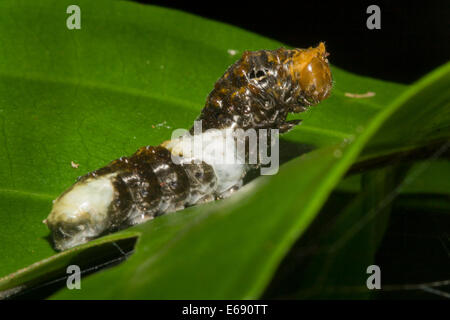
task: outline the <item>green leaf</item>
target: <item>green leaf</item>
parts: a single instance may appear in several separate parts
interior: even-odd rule
[[[143,231],[139,245],[152,249],[146,252],[138,250],[128,262],[112,270],[94,276],[84,282],[85,290],[82,294],[65,290],[55,297],[60,298],[74,297],[79,298],[136,298],[140,297],[157,298],[255,298],[259,296],[270,279],[275,267],[293,242],[311,221],[328,194],[365,145],[370,146],[369,139],[384,132],[380,130],[388,117],[409,108],[411,112],[422,105],[415,103],[415,98],[420,95],[424,87],[439,87],[441,81],[449,76],[450,64],[429,76],[409,90],[375,118],[368,127],[353,143],[337,147],[319,149],[301,157],[285,165],[278,175],[248,185],[240,195],[216,205],[190,210],[197,213],[196,219],[190,218],[182,230],[169,237],[162,247],[159,238],[169,229],[163,228],[154,229],[159,223],[163,223],[161,219],[153,225],[149,224],[140,227]],[[283,196],[283,202],[279,203],[268,212],[266,208],[270,207],[274,190],[278,190]],[[104,285],[116,280],[118,284],[105,289]],[[171,220],[171,215],[165,217],[166,221]],[[147,232],[145,228],[150,228],[154,232]],[[437,109],[446,108],[445,103]],[[288,180],[295,181],[288,185]],[[421,118],[425,122],[429,119]]]
[[[282,171],[267,182],[249,184],[243,193],[210,209],[196,208],[191,211],[198,211],[197,219],[190,222],[173,238],[168,239],[162,248],[156,238],[167,229],[142,233],[140,245],[148,244],[154,251],[143,253],[138,252],[126,263],[113,270],[92,277],[85,282],[85,288],[88,293],[84,293],[80,297],[122,298],[148,297],[153,298],[255,298],[259,296],[272,275],[274,268],[296,238],[306,227],[317,212],[327,195],[367,142],[366,148],[380,135],[385,133],[379,128],[390,129],[384,125],[389,116],[422,107],[416,101],[417,97],[433,88],[440,89],[441,82],[449,77],[450,64],[435,72],[414,86],[374,119],[367,128],[353,143],[343,146],[319,149],[285,165]],[[271,210],[270,214],[264,214],[272,202],[273,190],[280,190],[284,200]],[[56,298],[79,297],[75,292],[65,290]],[[112,281],[118,281],[118,285],[100,290],[103,285]],[[433,130],[415,138],[423,142]],[[447,104],[437,105],[437,112]],[[289,178],[296,182],[287,185]],[[155,227],[149,224],[140,228]],[[422,117],[421,121],[433,120]],[[246,226],[245,230],[236,226]],[[157,248],[151,245],[158,242]],[[202,273],[196,272],[201,267]],[[191,243],[197,244],[193,249]],[[226,271],[222,275],[219,270]]]
[[[54,255],[47,239],[48,232],[41,222],[49,212],[52,199],[73,183],[76,177],[106,164],[111,160],[132,153],[141,145],[155,145],[170,138],[172,129],[189,127],[199,112],[215,81],[237,57],[229,55],[228,50],[274,49],[282,44],[236,28],[176,11],[124,2],[54,1],[35,3],[24,1],[4,1],[0,3],[0,38],[8,40],[0,48],[0,233],[1,247],[0,276],[39,262],[0,280],[0,291],[28,284],[46,275],[46,270],[59,270],[91,248],[127,238],[139,237],[134,255],[119,266],[83,279],[81,292],[63,292],[55,297],[100,298],[254,298],[260,296],[281,259],[295,240],[308,226],[329,194],[375,132],[375,144],[367,146],[363,156],[371,158],[448,137],[445,93],[440,82],[448,83],[448,65],[410,89],[396,101],[391,101],[404,90],[404,86],[353,75],[333,67],[335,85],[332,98],[302,115],[303,124],[286,135],[284,140],[295,145],[321,148],[285,164],[276,176],[259,178],[228,200],[177,212],[79,247],[71,251]],[[426,125],[418,140],[403,140],[391,126],[395,125],[408,132],[410,123],[391,123],[384,130],[393,134],[386,137],[378,129],[397,113],[417,114]],[[69,4],[78,4],[82,12],[82,30],[69,30],[65,27],[66,9]],[[360,93],[375,91],[377,96],[369,99],[353,99],[345,96],[345,92]],[[417,112],[424,104],[417,94],[433,105],[433,116]],[[81,165],[77,170],[70,166],[71,160]],[[435,119],[434,114],[442,114],[442,119]]]
[[[282,44],[235,28],[175,11],[129,3],[97,1],[93,3],[86,1],[77,2],[82,10],[82,29],[70,31],[65,27],[66,7],[74,1],[42,1],[36,4],[25,1],[2,1],[0,37],[6,40],[0,48],[0,131],[1,135],[0,170],[1,219],[0,230],[6,245],[1,247],[0,277],[54,254],[47,239],[48,230],[41,222],[47,215],[51,207],[51,200],[74,182],[76,177],[103,166],[113,159],[132,153],[142,145],[155,145],[170,138],[172,129],[189,127],[203,106],[205,98],[216,80],[237,57],[229,54],[228,49],[237,50],[239,54],[248,49],[276,48]],[[335,94],[327,104],[308,113],[299,133],[293,132],[287,138],[300,143],[322,145],[340,140],[358,124],[357,120],[344,116],[359,109],[358,116],[366,120],[395,94],[400,85],[386,86],[381,95],[382,82],[353,76],[334,68],[335,80],[342,90],[366,90],[381,87],[373,105],[350,99],[337,108],[340,103],[331,101],[345,99],[342,94]],[[338,117],[346,121],[326,121],[337,130],[327,128],[320,122]],[[71,160],[80,165],[78,169],[71,168]]]
[[[237,59],[226,52],[230,47],[241,52],[248,48],[277,47],[277,43],[233,28],[178,12],[130,3],[103,1],[38,1],[1,1],[0,6],[0,37],[3,41],[0,50],[0,205],[0,236],[5,245],[0,247],[0,277],[54,254],[47,238],[49,230],[41,222],[49,213],[52,200],[73,183],[77,177],[102,166],[121,156],[131,154],[142,145],[156,145],[169,138],[173,129],[189,127],[203,106],[206,95],[227,67]],[[66,7],[78,3],[82,12],[82,30],[68,30],[65,25]],[[213,34],[223,34],[221,38],[211,42]],[[80,165],[78,169],[71,168],[71,160]]]
[[[418,161],[413,164],[409,174],[410,178],[407,184],[402,188],[401,192],[415,195],[420,194],[429,194],[450,195],[450,179],[447,178],[450,176],[450,163],[448,160],[438,159],[432,159],[425,161]],[[353,174],[340,181],[339,185],[335,189],[341,192],[354,193],[360,192],[361,174]]]

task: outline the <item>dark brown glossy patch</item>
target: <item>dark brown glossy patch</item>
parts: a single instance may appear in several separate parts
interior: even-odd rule
[[[216,83],[214,88],[207,98],[206,104],[198,120],[202,120],[202,130],[214,128],[228,128],[234,123],[236,127],[244,129],[276,128],[283,132],[288,131],[300,121],[286,121],[286,117],[289,112],[300,112],[328,97],[332,86],[332,79],[327,58],[328,54],[323,43],[316,48],[287,50],[283,48],[276,50],[264,50],[252,52],[246,51],[240,60],[233,64]]]
[[[110,206],[108,214],[110,221],[110,229],[117,229],[133,223],[131,219],[133,213],[138,212],[145,216],[156,216],[168,210],[175,210],[183,207],[191,194],[203,195],[200,190],[205,183],[215,186],[216,178],[211,166],[203,162],[199,163],[176,164],[172,161],[170,151],[161,146],[147,146],[138,149],[136,153],[129,157],[125,157],[112,161],[109,165],[89,173],[79,179],[81,183],[91,178],[95,178],[113,173],[118,173],[113,179],[115,192],[114,199]]]

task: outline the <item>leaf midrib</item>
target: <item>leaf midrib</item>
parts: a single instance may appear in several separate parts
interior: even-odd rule
[[[185,109],[197,111],[202,107],[189,101],[176,98],[169,96],[160,95],[150,91],[145,91],[135,88],[105,83],[94,82],[94,81],[83,79],[77,80],[69,78],[64,78],[56,77],[52,78],[44,76],[41,74],[32,74],[22,75],[8,74],[4,72],[0,73],[0,77],[8,80],[12,79],[17,80],[25,80],[39,83],[56,84],[79,86],[91,89],[97,89],[119,93],[142,98],[150,99],[167,103],[168,102],[185,108]]]
[[[20,196],[22,197],[39,199],[52,200],[56,198],[56,197],[57,196],[44,193],[33,192],[31,191],[19,190],[3,188],[0,188],[0,194],[8,195],[12,194],[16,196]]]

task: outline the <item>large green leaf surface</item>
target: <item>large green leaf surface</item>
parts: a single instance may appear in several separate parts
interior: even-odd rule
[[[258,178],[230,199],[178,212],[56,255],[48,240],[48,230],[41,222],[49,213],[52,199],[75,181],[76,177],[100,167],[121,156],[130,154],[143,145],[156,145],[169,138],[173,129],[189,127],[201,109],[207,95],[226,68],[239,57],[229,54],[229,48],[237,51],[278,48],[282,44],[236,28],[172,10],[126,2],[94,1],[1,1],[0,6],[0,171],[0,276],[0,290],[11,289],[62,268],[89,248],[131,237],[139,237],[133,255],[124,264],[82,280],[83,289],[78,292],[63,292],[55,297],[98,298],[256,298],[261,294],[281,259],[295,240],[307,227],[335,185],[361,152],[364,159],[411,148],[449,137],[448,88],[448,65],[414,86],[394,101],[406,88],[401,85],[360,77],[333,67],[335,85],[331,98],[302,115],[303,124],[283,137],[289,144],[321,148],[285,164],[275,176]],[[67,5],[79,4],[82,14],[82,30],[68,30],[65,25]],[[375,91],[377,96],[369,99],[353,99],[345,96],[345,92],[361,93]],[[424,123],[423,131],[415,137],[401,138],[411,126]],[[424,112],[424,104],[432,106],[432,112]],[[71,161],[80,164],[79,169],[71,168]],[[401,122],[391,120],[401,116]]]
[[[176,236],[165,234],[178,227],[158,227],[164,223],[177,221],[169,215],[152,224],[143,225],[136,229],[143,229],[140,243],[148,244],[149,252],[138,252],[126,263],[113,270],[99,274],[85,281],[86,292],[64,291],[58,298],[78,297],[87,298],[137,298],[141,297],[162,298],[255,298],[259,296],[273,273],[274,268],[298,236],[310,223],[331,190],[365,147],[369,147],[383,133],[389,118],[399,113],[421,107],[420,98],[431,88],[440,89],[441,81],[447,81],[450,73],[449,64],[429,76],[407,91],[376,116],[353,142],[319,149],[287,163],[277,175],[266,179],[262,178],[250,184],[238,195],[222,203],[193,209],[194,218],[185,215],[179,224]],[[378,191],[369,190],[369,204],[364,193],[342,217],[342,223],[359,235],[364,235],[365,226],[350,228],[353,219],[347,219],[348,215],[361,215],[368,208],[378,206],[385,200]],[[373,255],[374,249],[382,234],[377,225],[365,242],[371,245],[365,251]],[[273,202],[274,189],[283,194],[283,202],[277,201],[277,206],[267,210]],[[426,141],[428,133],[432,137],[434,129],[424,135],[418,135],[409,142]],[[117,281],[119,285],[106,288],[101,285]],[[420,117],[421,121],[432,121],[433,117],[428,118]],[[390,186],[382,188],[384,195],[389,191]],[[437,111],[448,106],[442,103]],[[202,272],[197,272],[200,264]],[[246,226],[241,229],[235,226]]]

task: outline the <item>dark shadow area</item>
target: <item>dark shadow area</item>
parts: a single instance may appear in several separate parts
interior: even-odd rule
[[[141,3],[154,4],[187,12],[233,25],[279,41],[293,47],[308,47],[316,44],[320,41],[325,41],[331,54],[330,59],[332,64],[354,73],[396,82],[411,83],[438,66],[448,61],[450,50],[450,29],[448,23],[450,19],[450,7],[447,0],[432,0],[424,2],[398,1],[302,1],[282,2],[270,4],[256,1],[248,2],[227,1],[212,5],[189,1],[138,0]],[[381,12],[381,29],[369,30],[365,24],[370,14],[366,13],[368,5],[379,5]]]
[[[442,293],[447,294],[447,300],[450,295],[450,233],[450,215],[445,211],[438,210],[407,208],[400,206],[394,206],[394,213],[391,217],[389,228],[376,255],[375,264],[379,265],[382,271],[383,281],[388,290],[378,290],[376,295],[377,299],[395,299],[399,297],[403,299],[442,299],[446,297]],[[414,195],[415,198],[422,197],[422,199],[431,195]],[[450,197],[442,196],[444,200],[450,203]],[[425,284],[421,289],[417,284]],[[429,199],[438,202],[439,199]]]
[[[297,299],[297,293],[303,289],[309,289],[309,287],[305,288],[296,281],[299,274],[303,274],[308,267],[311,259],[314,255],[319,254],[321,247],[319,242],[322,235],[327,234],[333,225],[333,221],[337,218],[338,213],[340,212],[351,202],[353,195],[345,193],[332,193],[323,207],[310,226],[306,230],[304,234],[299,238],[282,261],[264,294],[262,299]]]
[[[293,159],[311,151],[315,149],[315,147],[311,145],[290,141],[280,137],[279,140],[279,166]],[[244,179],[244,184],[248,183],[254,179],[260,176],[260,168],[256,169],[251,169],[246,175]]]
[[[392,153],[367,160],[354,163],[346,175],[357,174],[365,171],[363,170],[381,168],[394,163],[413,163],[419,161],[424,161],[431,159],[429,158],[450,160],[450,142],[446,139],[439,139],[428,143],[427,145],[404,151]],[[364,154],[364,149],[360,154]]]
[[[399,204],[404,196],[400,196],[398,201],[394,201],[389,223],[384,238],[376,253],[374,264],[380,266],[382,289],[372,291],[364,290],[365,283],[361,284],[360,288],[352,294],[352,298],[366,298],[364,294],[376,299],[443,299],[446,297],[420,288],[420,284],[430,283],[431,290],[441,291],[448,295],[450,287],[449,279],[450,261],[450,240],[448,230],[450,230],[450,217],[447,212],[437,210],[433,212],[418,209],[405,208]],[[298,282],[299,277],[311,266],[311,261],[316,255],[324,253],[324,248],[320,246],[320,238],[328,232],[332,227],[339,214],[354,197],[352,194],[335,192],[331,195],[320,213],[302,237],[297,241],[279,266],[273,279],[263,295],[263,299],[283,299],[316,298],[320,297],[321,289],[319,284],[313,286]],[[427,195],[414,195],[418,197]],[[349,268],[352,261],[349,261]]]
[[[112,267],[124,262],[127,258],[133,254],[135,245],[138,237],[124,239],[118,240],[89,248],[81,252],[73,258],[63,268],[47,273],[32,280],[24,284],[25,288],[15,294],[8,297],[8,299],[20,300],[39,299],[45,299],[66,286],[67,279],[70,274],[65,271],[69,265],[76,265],[80,267],[81,273],[81,285],[84,277],[89,275]]]
[[[289,161],[306,153],[313,151],[316,147],[312,145],[295,142],[287,140],[281,137],[279,141],[279,158],[280,166],[285,163]]]

